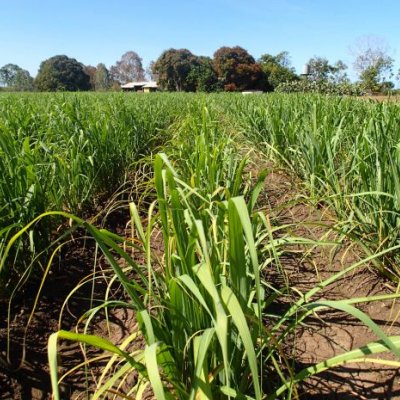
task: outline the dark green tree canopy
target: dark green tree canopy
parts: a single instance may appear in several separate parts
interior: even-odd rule
[[[158,83],[162,89],[170,91],[193,91],[197,89],[193,80],[188,78],[192,70],[198,66],[198,58],[186,49],[170,49],[163,52],[153,65],[153,73],[158,74]]]
[[[244,49],[238,46],[233,47],[222,47],[215,52],[213,62],[218,79],[225,90],[230,91],[254,89],[265,89],[265,75],[261,67],[249,53]]]
[[[41,63],[38,74],[35,80],[36,87],[41,91],[83,91],[90,90],[90,78],[84,71],[84,66],[75,59],[74,58],[70,58],[64,55],[59,55],[49,58]]]
[[[209,57],[199,56],[194,59],[192,68],[187,78],[192,83],[188,86],[194,87],[195,91],[206,92],[212,92],[218,90],[218,81],[216,73],[213,67],[213,60]]]

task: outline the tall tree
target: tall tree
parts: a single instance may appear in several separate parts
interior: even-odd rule
[[[96,67],[89,65],[85,65],[83,69],[85,73],[89,76],[90,88],[90,90],[95,90],[95,83]]]
[[[67,91],[90,90],[90,78],[84,71],[84,66],[75,59],[63,55],[59,55],[50,58],[42,62],[35,80],[35,84],[38,89],[42,91]]]
[[[28,71],[23,69],[15,64],[7,64],[0,69],[0,82],[7,87],[12,90],[19,91],[29,91],[33,89],[33,79]]]
[[[260,65],[256,63],[254,58],[244,49],[238,46],[235,47],[222,47],[214,53],[214,57],[213,64],[219,80],[224,89],[228,91],[255,89],[265,89],[265,75]]]
[[[385,79],[387,72],[391,78],[393,65],[394,60],[391,58],[379,58],[373,64],[366,67],[362,70],[359,74],[360,81],[364,89],[368,91],[375,92],[379,92],[392,87],[395,85],[389,80]]]
[[[15,76],[13,84],[13,89],[17,91],[32,91],[34,87],[34,80],[28,71],[23,69],[19,69],[21,70],[18,70]]]
[[[309,59],[308,63],[310,70],[310,79],[311,79],[315,81],[327,81],[330,73],[330,65],[328,59],[323,57],[314,56],[314,57]]]
[[[103,63],[99,63],[96,68],[96,71],[94,79],[95,86],[95,90],[99,90],[101,91],[108,90],[111,86],[111,79],[109,71]]]
[[[291,65],[289,54],[287,51],[283,51],[274,56],[270,54],[263,54],[258,61],[266,75],[267,80],[270,87],[274,89],[280,84],[282,83],[294,81],[300,79],[296,74],[294,69]]]
[[[340,84],[341,83],[349,83],[350,81],[347,75],[346,71],[348,67],[347,66],[342,60],[337,60],[336,63],[331,66],[331,73],[330,80],[334,83]]]
[[[215,71],[213,67],[213,62],[210,57],[198,56],[194,62],[191,70],[187,78],[191,82],[191,86],[195,88],[195,91],[206,92],[212,92],[218,90],[218,79]]]
[[[142,64],[142,60],[136,52],[132,51],[127,51],[129,52],[124,53],[119,61],[117,61],[115,65],[110,68],[110,73],[113,79],[123,84],[134,81],[145,81],[145,72]]]
[[[388,86],[389,81],[393,76],[393,71],[394,59],[389,54],[389,48],[385,41],[381,38],[373,36],[365,36],[358,39],[356,43],[351,49],[354,56],[354,61],[353,66],[359,77],[362,84],[366,90],[375,91],[379,91],[384,86]]]
[[[150,62],[147,67],[145,72],[147,77],[152,81],[158,81],[158,74],[156,73],[154,73],[154,67],[155,61],[150,61]]]
[[[9,87],[14,85],[14,81],[18,71],[22,69],[18,66],[19,65],[9,63],[0,68],[0,82],[4,85]]]
[[[188,78],[193,69],[198,66],[198,58],[186,49],[170,49],[163,52],[153,65],[153,73],[158,74],[158,83],[162,89],[170,91],[196,91],[196,86],[192,79]]]
[[[349,80],[348,79],[345,70],[347,69],[347,65],[343,61],[339,60],[335,64],[330,64],[328,59],[323,57],[315,56],[309,60],[308,63],[311,72],[310,79],[315,81],[320,82],[328,81],[334,83],[341,83]]]

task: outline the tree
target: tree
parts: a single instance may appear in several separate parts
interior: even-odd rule
[[[90,90],[95,90],[95,83],[96,67],[89,65],[85,65],[83,69],[85,73],[89,76],[90,88]]]
[[[90,90],[90,78],[84,71],[84,66],[75,59],[74,58],[70,58],[64,55],[57,55],[46,60],[41,63],[38,74],[35,80],[35,86],[42,91],[67,91]]]
[[[359,76],[362,86],[367,90],[373,92],[380,92],[395,85],[391,82],[385,79],[384,74],[387,70],[389,73],[392,69],[393,63],[393,59],[390,58],[388,59],[381,58],[381,59],[376,60],[374,64],[367,67],[360,72]]]
[[[15,64],[7,64],[0,69],[0,81],[9,89],[17,91],[29,91],[33,89],[33,79],[28,71],[23,69]]]
[[[330,71],[330,67],[328,59],[321,57],[314,56],[314,57],[309,60],[307,64],[309,65],[310,71],[310,79],[314,81],[318,81],[319,82],[328,80],[328,78]]]
[[[158,74],[158,83],[162,89],[170,91],[196,91],[196,85],[194,81],[190,76],[193,69],[198,67],[199,63],[198,58],[186,49],[169,49],[164,51],[156,61],[153,66],[153,74]]]
[[[235,82],[232,82],[235,86],[237,90],[241,91],[246,90],[267,90],[269,89],[266,84],[266,78],[264,73],[259,63],[255,63],[253,64],[239,64],[236,69],[237,75]]]
[[[157,81],[158,79],[158,74],[154,73],[154,67],[155,61],[151,60],[146,69],[146,76],[152,81]]]
[[[330,78],[331,82],[338,84],[345,83],[350,83],[350,81],[347,75],[346,71],[348,67],[347,66],[342,60],[338,60],[336,63],[331,66],[331,73]]]
[[[219,82],[223,86],[225,90],[230,91],[254,89],[265,89],[265,75],[260,65],[256,63],[254,58],[244,49],[238,46],[235,47],[222,47],[215,52],[214,55],[213,65],[218,77]]]
[[[0,81],[3,85],[8,86],[8,87],[13,85],[14,80],[17,73],[21,68],[18,65],[9,63],[0,68]]]
[[[13,84],[13,89],[17,91],[32,91],[34,87],[34,79],[33,79],[28,71],[23,69],[19,69],[21,70],[18,70],[15,76]]]
[[[94,79],[95,89],[97,92],[98,90],[102,91],[110,89],[111,85],[111,79],[109,71],[103,63],[99,63],[96,68],[96,71]]]
[[[15,64],[5,64],[0,70],[0,80],[7,88],[18,91],[28,91],[33,89],[33,79],[30,75],[28,71],[23,69]]]
[[[339,60],[336,63],[330,64],[327,58],[315,56],[309,60],[308,63],[311,72],[310,79],[319,83],[324,82],[336,83],[336,84],[348,82],[347,74],[344,72],[347,68],[347,65],[343,61]]]
[[[213,67],[213,62],[211,58],[202,56],[198,56],[193,62],[193,65],[191,70],[188,75],[187,79],[191,82],[190,86],[194,87],[195,91],[206,92],[212,92],[218,90],[218,81],[216,73]]]
[[[110,73],[113,79],[123,84],[134,81],[145,81],[145,72],[142,64],[142,60],[136,52],[132,51],[129,51],[122,55],[120,60],[116,62],[116,64],[110,68]]]
[[[389,79],[393,77],[392,71],[394,62],[393,58],[389,56],[389,48],[383,39],[373,36],[365,36],[358,39],[355,46],[351,49],[354,56],[354,61],[353,66],[358,75],[363,86],[366,90],[373,91],[379,91],[388,85]]]
[[[296,74],[294,69],[291,65],[289,54],[287,51],[283,51],[274,56],[269,54],[263,54],[258,61],[266,75],[268,83],[268,86],[274,89],[281,83],[290,82],[297,80],[299,80],[299,78]]]

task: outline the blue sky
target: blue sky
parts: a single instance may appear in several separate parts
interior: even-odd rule
[[[348,50],[359,37],[367,35],[378,36],[384,39],[390,47],[390,54],[396,61],[396,70],[400,68],[400,1],[396,0],[246,0],[186,0],[152,1],[120,0],[71,0],[67,1],[53,0],[3,0],[1,5],[0,42],[0,66],[10,62],[29,70],[35,76],[41,61],[58,54],[65,54],[85,64],[97,65],[101,61],[109,67],[127,50],[135,50],[143,59],[144,66],[156,58],[167,48],[187,48],[195,54],[211,56],[220,46],[242,46],[256,58],[265,53],[275,54],[285,49],[290,53],[293,65],[299,73],[304,63],[314,55],[327,57],[331,62],[342,59],[351,67],[353,57]]]

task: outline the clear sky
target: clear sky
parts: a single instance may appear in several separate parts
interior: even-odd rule
[[[195,54],[212,56],[215,50],[222,46],[242,46],[256,58],[265,53],[275,54],[284,50],[290,53],[293,65],[299,73],[304,63],[314,55],[326,57],[332,62],[342,58],[351,68],[352,58],[349,49],[359,37],[367,35],[379,36],[385,40],[390,47],[390,54],[396,61],[396,70],[400,68],[400,0],[191,0],[152,0],[148,1],[126,0],[1,0],[0,36],[0,67],[7,63],[14,63],[36,75],[41,61],[58,54],[64,54],[85,64],[96,65],[102,61],[108,68],[127,51],[134,50],[141,56],[145,67],[159,56],[163,50],[170,48],[187,48]]]

